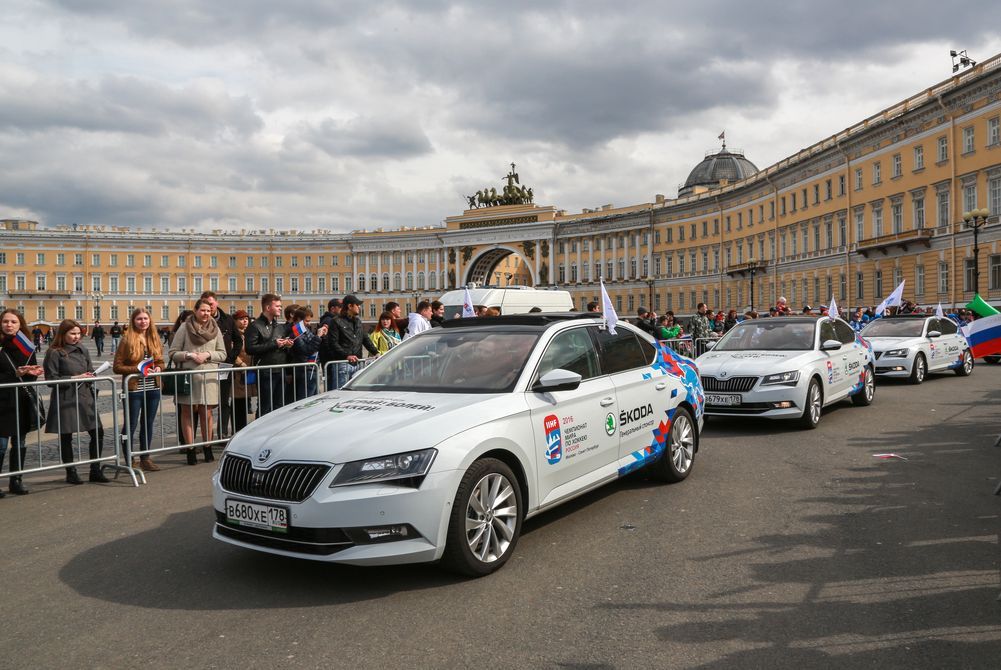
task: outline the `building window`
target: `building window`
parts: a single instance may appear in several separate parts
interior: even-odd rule
[[[975,262],[973,258],[966,258],[964,261],[964,292],[976,292],[977,288],[975,278]]]
[[[151,267],[152,265],[152,255],[148,254],[145,254],[143,258],[143,267]]]
[[[856,271],[856,288],[855,295],[856,299],[860,301],[864,299],[864,273],[860,271]]]
[[[126,267],[134,267],[135,265],[135,254],[127,254],[126,257]]]
[[[166,294],[170,292],[170,276],[161,276],[160,281],[161,285],[160,292],[162,294]]]
[[[940,227],[944,227],[950,225],[950,214],[949,193],[947,190],[943,190],[937,193],[937,225]]]
[[[152,277],[146,276],[143,281],[144,287],[144,293],[151,294],[153,290],[153,282]]]
[[[845,246],[847,242],[847,224],[845,216],[839,216],[838,226],[839,228],[839,246]]]
[[[964,211],[969,211],[977,209],[977,186],[975,182],[964,186],[963,191],[964,203]]]
[[[844,196],[846,192],[846,179],[844,175],[839,175],[838,182],[839,180],[839,196]]]
[[[832,249],[834,245],[833,234],[833,223],[829,221],[825,224],[826,244],[826,249]]]
[[[995,146],[1001,143],[1001,125],[999,117],[995,117],[988,119],[987,125],[987,146]]]
[[[298,256],[297,256],[292,255],[290,259],[290,267],[298,267]]]
[[[846,274],[843,272],[839,274],[839,296],[841,301],[843,302],[847,300],[847,281]]]
[[[942,136],[937,140],[938,155],[937,159],[940,163],[948,160],[948,136]]]
[[[872,211],[873,229],[873,237],[878,238],[882,236],[883,232],[883,223],[882,208],[877,208]]]
[[[881,164],[878,160],[872,164],[872,184],[877,185],[881,183]]]
[[[180,255],[178,256],[177,257],[177,262],[176,266],[179,268],[185,268],[186,266],[186,256]]]
[[[988,209],[992,216],[996,216],[1001,213],[1001,176],[991,178],[988,182]]]
[[[920,198],[915,198],[912,203],[913,211],[913,225],[914,229],[919,230],[924,229],[925,224],[924,197]]]
[[[970,126],[963,128],[963,153],[967,154],[975,152],[975,135],[973,126]]]
[[[925,274],[923,265],[915,265],[915,292],[917,296],[923,296],[925,293]]]
[[[859,168],[855,170],[855,190],[857,191],[862,190],[863,186],[863,169]]]
[[[924,169],[924,163],[923,146],[919,145],[914,147],[913,152],[913,168],[915,171]]]
[[[251,293],[255,292],[254,285],[254,276],[245,276],[245,288],[246,292]]]
[[[283,257],[281,256],[276,256],[274,260],[274,266],[275,268],[279,268],[283,267]],[[358,289],[361,290],[363,289]]]
[[[893,231],[895,233],[899,233],[903,231],[902,203],[895,203],[891,205],[891,215]]]
[[[901,154],[893,154],[892,161],[892,177],[895,178],[902,176],[902,159]]]
[[[1001,289],[1001,255],[996,254],[989,256],[989,288],[992,290],[997,290]]]
[[[45,274],[36,275],[36,290],[41,291],[45,291],[47,282],[46,281],[47,278]]]
[[[938,266],[939,272],[938,290],[939,294],[947,294],[949,290],[949,267],[947,262],[939,262]]]
[[[883,297],[883,279],[882,270],[877,269],[874,273],[874,297]]]

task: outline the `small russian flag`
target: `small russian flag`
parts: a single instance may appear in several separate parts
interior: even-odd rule
[[[318,359],[318,353],[314,353],[307,357],[307,362],[313,363],[317,361]]]
[[[152,357],[148,357],[140,362],[137,367],[139,372],[144,376],[146,376],[150,374],[154,365],[154,360]]]
[[[306,332],[308,328],[305,321],[299,321],[294,324],[292,328],[292,332],[295,338],[297,338]]]
[[[35,347],[30,338],[18,329],[13,339],[13,343],[21,352],[25,357],[29,357],[35,350]]]
[[[997,314],[978,319],[963,327],[961,332],[965,335],[974,358],[1001,353],[1001,314]]]

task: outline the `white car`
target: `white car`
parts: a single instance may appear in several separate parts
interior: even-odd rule
[[[959,376],[967,376],[973,372],[974,360],[965,338],[951,319],[921,315],[880,318],[870,322],[860,333],[872,346],[876,361],[875,373],[881,376],[907,378],[913,383],[921,384],[929,372],[940,372],[954,370]]]
[[[688,477],[698,450],[704,399],[695,363],[679,356],[630,325],[619,323],[613,336],[593,314],[553,313],[452,320],[399,345],[356,376],[347,386],[282,408],[251,423],[228,443],[214,478],[215,538],[250,549],[323,561],[375,565],[441,560],[449,568],[471,576],[489,574],[507,561],[516,546],[523,520],[644,466],[658,479],[677,482]]]
[[[872,349],[865,340],[857,336],[847,322],[837,318],[801,316],[754,319],[738,323],[697,360],[706,397],[706,416],[751,416],[778,419],[799,419],[805,427],[815,428],[820,420],[823,407],[850,397],[856,405],[870,405],[875,393]]]

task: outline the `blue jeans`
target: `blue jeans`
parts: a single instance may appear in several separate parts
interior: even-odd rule
[[[285,404],[292,401],[291,393],[286,394],[285,373],[284,369],[257,370],[259,384],[258,399],[258,415],[262,416],[276,409],[281,408]]]
[[[359,369],[359,365],[350,363],[346,361],[338,362],[333,366],[334,388],[338,389],[344,386],[356,373]]]
[[[311,367],[298,367],[292,369],[295,385],[295,401],[317,395],[317,376],[315,368]]]
[[[128,411],[129,421],[128,425],[131,432],[128,436],[124,447],[123,458],[128,459],[131,452],[136,428],[140,427],[140,445],[142,452],[149,449],[153,434],[153,425],[161,399],[161,393],[159,388],[145,391],[129,391],[128,396]],[[126,430],[123,425],[122,435],[126,435]],[[141,458],[146,459],[149,455],[142,455]]]
[[[12,472],[24,469],[25,465],[24,462],[26,449],[25,442],[26,435],[16,436],[11,438],[5,437],[0,437],[0,470],[2,470],[4,456],[10,443],[10,463],[7,471]]]

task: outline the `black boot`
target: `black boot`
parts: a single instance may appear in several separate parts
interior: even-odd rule
[[[6,448],[0,450],[0,471],[2,471],[2,467],[5,454],[6,454]],[[0,491],[0,498],[6,497],[2,490],[1,488]]]
[[[26,448],[23,449],[11,448],[10,469],[13,471],[22,470],[26,455]],[[16,495],[27,495],[30,491],[23,485],[21,476],[11,476],[9,482],[9,491]]]
[[[109,483],[108,477],[104,476],[100,465],[95,463],[90,466],[89,481],[93,483]]]
[[[215,460],[214,457],[213,450],[212,446],[204,446],[203,448],[204,458],[205,462],[212,462]]]
[[[188,465],[197,465],[197,451],[193,448],[188,448],[186,452],[187,462]]]
[[[75,467],[66,468],[66,482],[70,484],[77,485],[83,484],[83,480],[80,478],[78,473]]]

